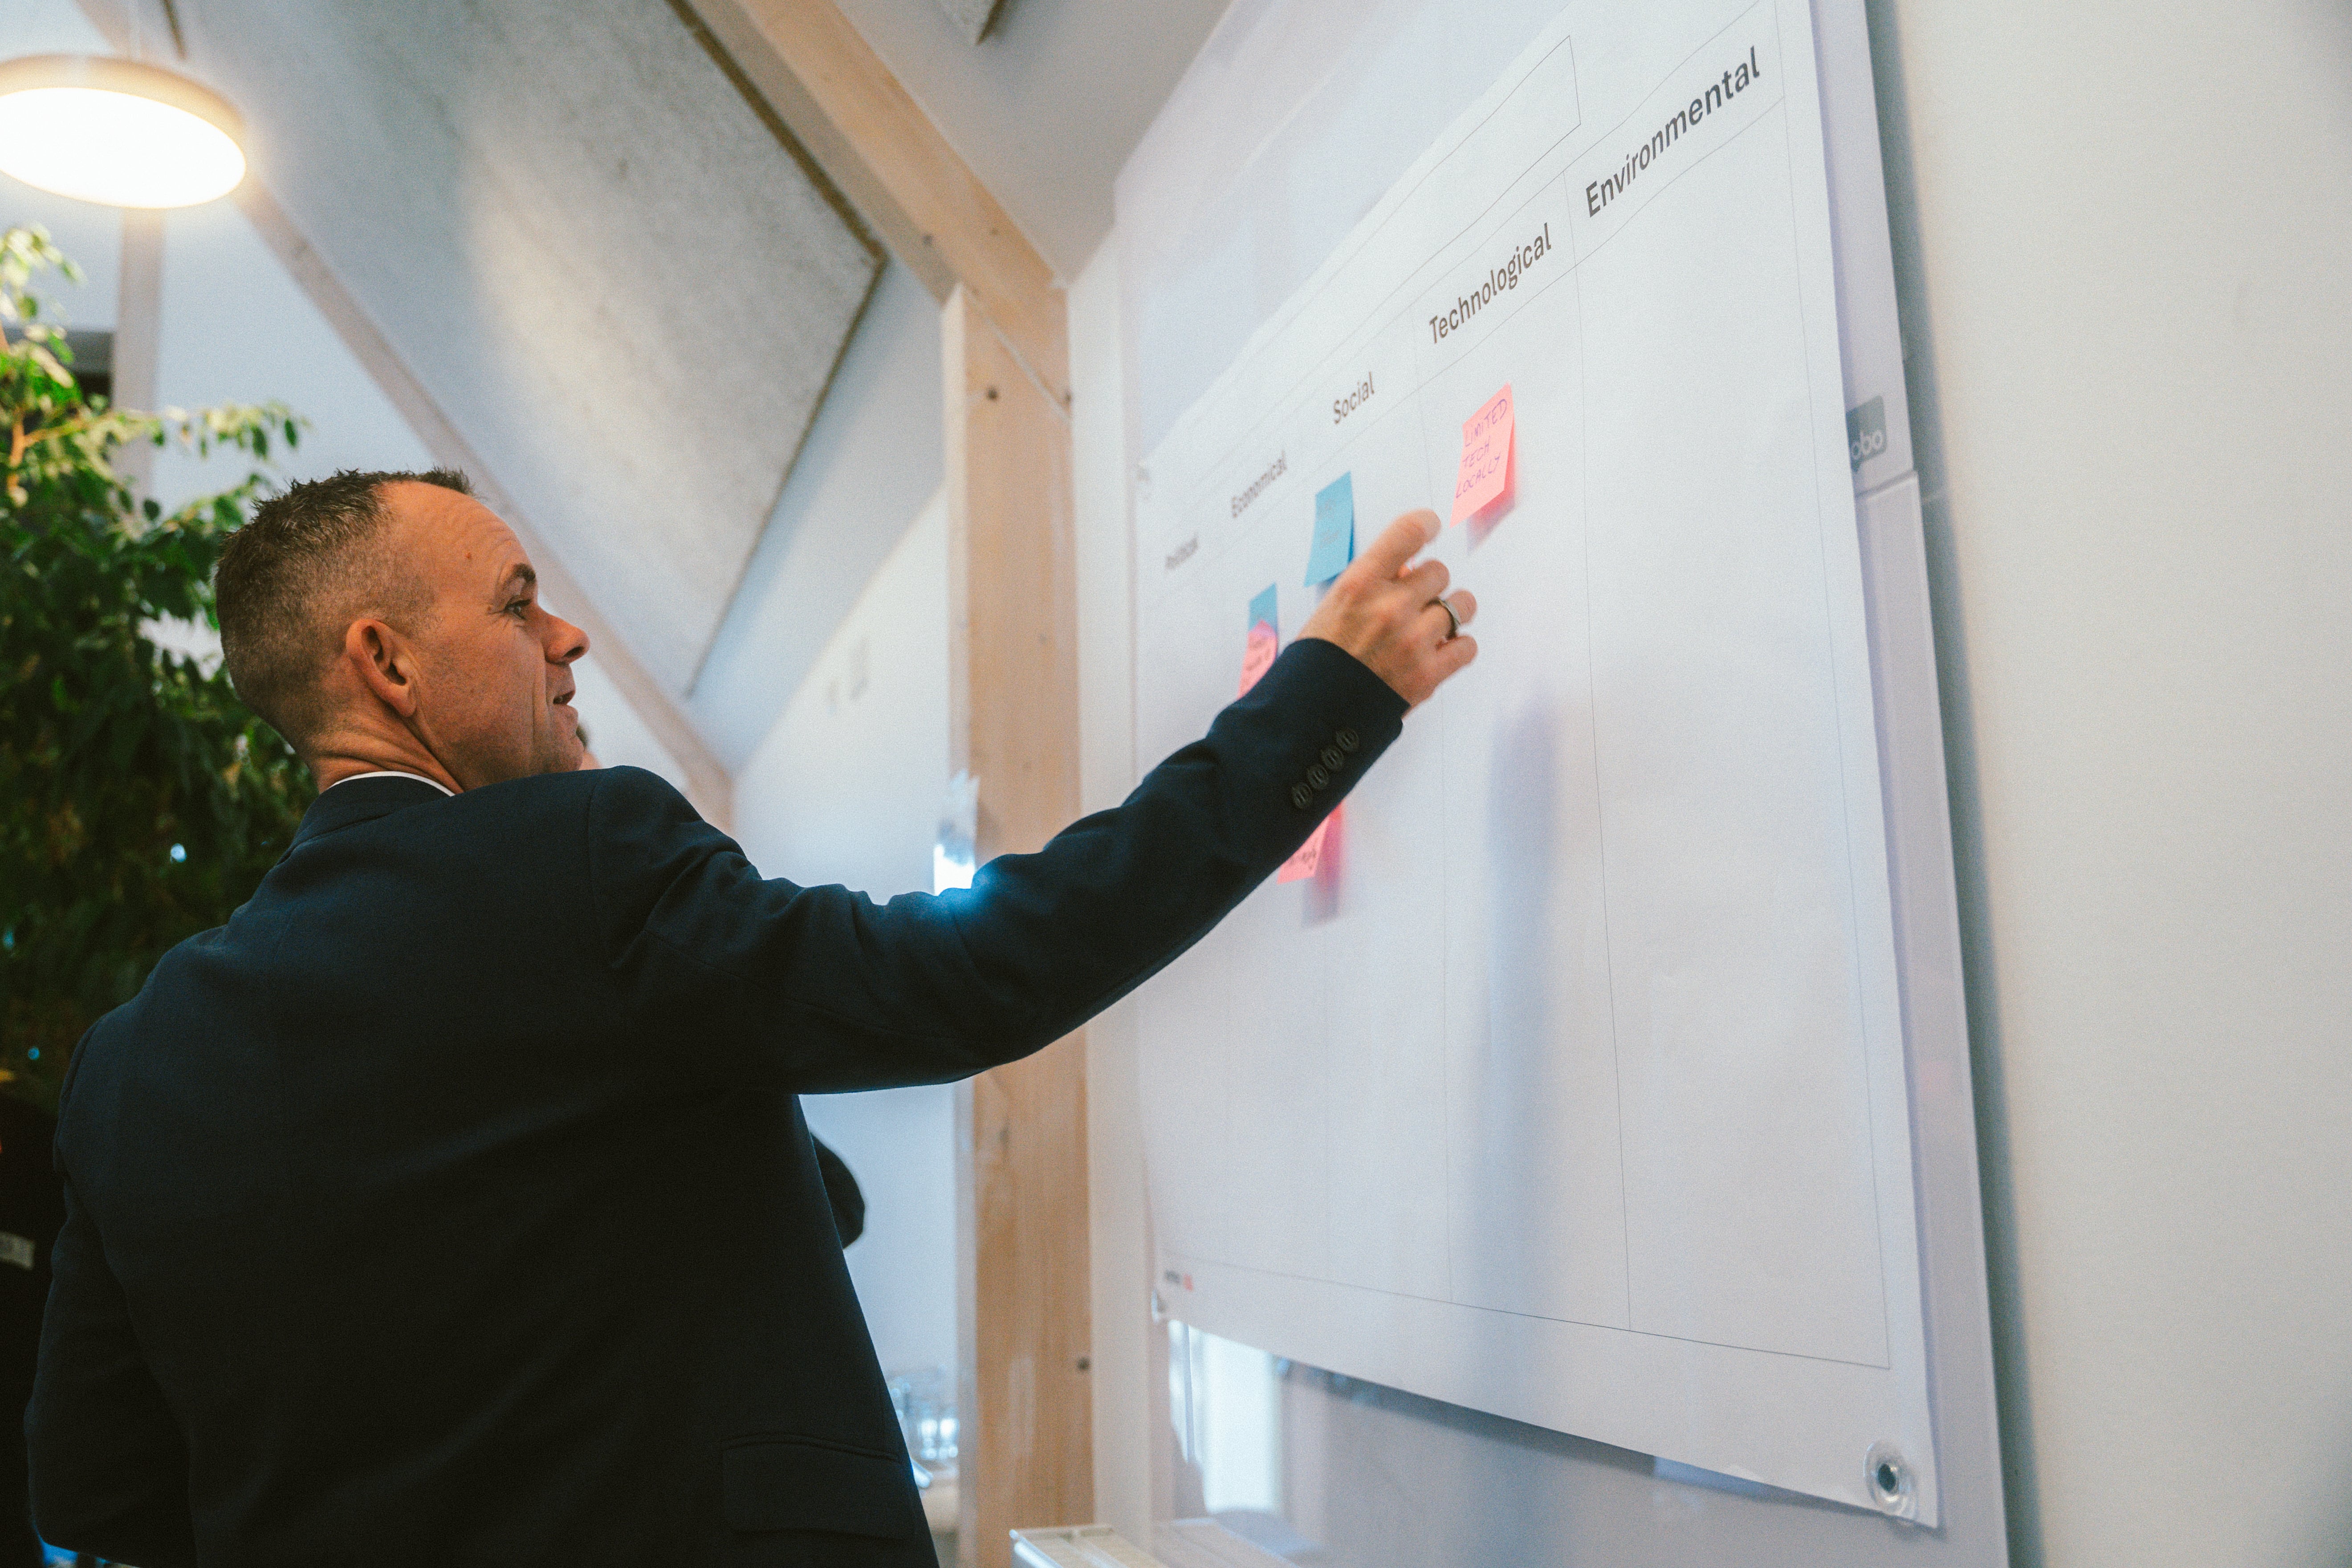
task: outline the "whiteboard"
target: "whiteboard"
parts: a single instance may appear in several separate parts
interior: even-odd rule
[[[1459,418],[1507,379],[1523,412],[1515,499],[1479,537],[1458,530],[1441,549],[1488,603],[1486,659],[1423,716],[1349,808],[1335,874],[1265,891],[1140,1000],[1149,1161],[1171,1311],[1208,1328],[1340,1372],[1774,1485],[1870,1506],[1862,1456],[1882,1442],[1906,1459],[1916,1517],[1937,1520],[1895,942],[1843,389],[1872,358],[1838,339],[1809,18],[1802,5],[1683,6],[1638,19],[1565,12],[1391,190],[1158,443],[1137,486],[1139,754],[1178,744],[1232,689],[1248,600],[1274,583],[1286,632],[1305,615],[1305,504],[1335,470],[1352,475],[1364,524],[1444,490]],[[1692,135],[1690,173],[1639,170],[1608,221],[1577,203],[1659,106],[1688,102],[1697,51],[1733,45],[1778,89]],[[1559,242],[1465,332],[1418,334],[1497,245],[1526,256],[1528,223]],[[1709,441],[1656,427],[1668,344],[1714,440],[1738,425],[1738,464],[1707,464]],[[1735,573],[1688,570],[1725,542],[1718,518],[1769,492]],[[1323,430],[1324,379],[1383,389]],[[1754,374],[1743,381],[1702,356],[1727,341]]]

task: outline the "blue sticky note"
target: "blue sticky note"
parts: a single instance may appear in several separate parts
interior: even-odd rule
[[[1271,584],[1253,598],[1249,606],[1249,626],[1253,629],[1262,623],[1279,639],[1279,635],[1276,585]]]
[[[1351,474],[1344,474],[1318,492],[1316,499],[1316,521],[1306,579],[1307,585],[1318,584],[1334,577],[1352,561],[1354,518]]]

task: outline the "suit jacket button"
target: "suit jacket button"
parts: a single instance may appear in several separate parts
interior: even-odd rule
[[[1310,765],[1306,773],[1307,781],[1318,790],[1321,790],[1328,785],[1331,776],[1328,770],[1318,763]]]
[[[1346,754],[1333,746],[1327,746],[1320,752],[1320,761],[1326,768],[1336,771],[1342,768],[1346,762]]]
[[[1334,739],[1338,746],[1345,752],[1353,753],[1360,748],[1360,739],[1357,732],[1351,728],[1343,727],[1336,732]]]
[[[1306,810],[1313,802],[1313,791],[1304,783],[1294,784],[1290,794],[1290,799],[1296,809]]]

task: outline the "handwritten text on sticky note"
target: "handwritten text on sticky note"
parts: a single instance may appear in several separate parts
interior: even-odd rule
[[[1245,695],[1270,668],[1279,650],[1276,586],[1271,584],[1252,599],[1248,614],[1248,629],[1238,693]]]
[[[1306,578],[1307,585],[1319,584],[1336,576],[1352,559],[1354,512],[1351,474],[1344,474],[1317,493],[1315,525]]]
[[[1336,807],[1318,826],[1304,845],[1285,862],[1277,875],[1277,883],[1286,883],[1315,878],[1320,872],[1328,842],[1343,807]]]
[[[1465,424],[1461,458],[1450,521],[1458,522],[1486,509],[1503,494],[1508,479],[1514,434],[1514,402],[1510,386],[1507,384]]]
[[[1245,695],[1265,673],[1275,660],[1278,650],[1276,639],[1271,631],[1261,624],[1253,627],[1246,644],[1237,695]]]

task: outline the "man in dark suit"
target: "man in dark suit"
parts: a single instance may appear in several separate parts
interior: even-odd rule
[[[570,669],[587,639],[537,604],[530,564],[511,532],[453,476],[339,475],[267,502],[225,552],[216,584],[226,657],[241,695],[298,748],[323,786],[285,858],[228,924],[173,949],[135,999],[95,1026],[71,1062],[56,1142],[68,1202],[28,1430],[35,1518],[51,1541],[140,1564],[932,1564],[905,1452],[849,1280],[797,1094],[953,1079],[1041,1048],[1150,976],[1279,866],[1473,647],[1454,632],[1475,606],[1414,555],[1436,532],[1429,512],[1402,518],[1351,567],[1271,671],[1116,809],[1076,823],[1035,854],[996,858],[966,891],[890,900],[764,879],[667,784],[634,768],[579,772]]]
[[[64,1194],[53,1164],[53,1121],[45,1111],[0,1091],[0,1406],[12,1414],[15,1429],[0,1440],[0,1568],[40,1568],[45,1554],[31,1524],[26,1494],[26,1458],[21,1435],[22,1418],[33,1389],[43,1311],[50,1282],[53,1245],[64,1219]]]
[[[811,1146],[840,1241],[845,1249],[863,1235],[866,1206],[861,1188],[847,1164],[837,1152],[812,1133]],[[601,769],[604,765],[594,753],[585,720],[575,720],[574,728],[581,748],[580,769]]]

